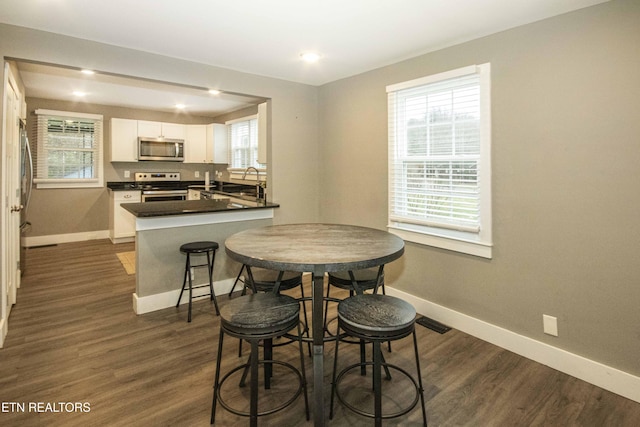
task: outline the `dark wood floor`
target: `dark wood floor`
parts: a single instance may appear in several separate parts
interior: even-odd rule
[[[132,244],[113,245],[108,241],[103,240],[31,249],[27,252],[27,268],[10,321],[10,330],[0,357],[0,426],[203,426],[209,423],[219,322],[209,301],[195,302],[193,323],[186,323],[186,307],[171,308],[141,316],[134,315],[131,304],[136,280],[125,273],[115,254],[134,249]],[[417,325],[429,426],[640,426],[640,404],[610,393],[455,330],[442,335]],[[263,425],[296,426],[313,424],[305,421],[302,398],[294,406],[262,419]],[[388,362],[400,365],[412,372],[413,365],[410,339],[394,344],[392,354],[385,353]],[[406,383],[394,381],[384,392],[389,410],[412,397]],[[336,405],[336,417],[328,425],[343,426],[368,426],[371,422]],[[355,399],[366,400],[368,379],[363,382],[356,374],[345,390]],[[229,368],[238,362],[236,341],[229,339],[225,341],[224,367]],[[417,408],[400,419],[386,421],[385,425],[421,425],[421,414]],[[220,409],[216,426],[246,425],[248,421]],[[276,357],[297,364],[295,346],[287,346],[276,349]],[[230,380],[227,392],[228,400],[242,406],[244,395]],[[330,383],[333,344],[327,344],[325,356],[325,385]],[[58,402],[88,403],[89,412],[64,413],[69,407]],[[356,346],[344,346],[344,364],[357,360]],[[287,376],[276,372],[274,389],[291,384]],[[52,404],[45,413],[30,412],[29,404]],[[25,412],[11,410],[12,403],[24,403]],[[310,360],[307,356],[307,373],[311,379]],[[221,305],[228,299],[220,296]]]

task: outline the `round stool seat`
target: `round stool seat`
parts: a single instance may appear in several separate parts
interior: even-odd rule
[[[354,277],[361,290],[367,290],[374,289],[377,283],[378,277],[378,268],[373,268],[371,269],[366,269],[353,271]],[[351,277],[348,271],[340,271],[336,272],[328,273],[329,280],[329,284],[344,289],[352,290],[353,288]]]
[[[401,299],[392,296],[376,294],[354,295],[338,303],[338,316],[344,327],[354,332],[370,336],[383,338],[389,335],[394,335],[411,332],[414,326],[416,315],[415,307]]]
[[[217,242],[209,241],[200,241],[198,242],[194,242],[186,243],[180,246],[180,251],[183,253],[201,253],[208,252],[214,250],[218,250],[219,246]]]
[[[414,307],[406,301],[392,296],[376,294],[360,294],[345,299],[338,304],[338,317],[339,321],[337,339],[335,348],[330,418],[333,419],[333,409],[334,395],[347,408],[358,414],[375,419],[374,423],[377,427],[382,425],[382,420],[399,417],[408,413],[421,401],[423,425],[427,426],[426,412],[415,326],[416,312]],[[339,385],[346,378],[348,373],[357,367],[373,366],[373,412],[363,409],[354,402],[347,401],[346,396],[341,393]],[[387,379],[392,380],[389,372],[390,368],[400,373],[411,382],[415,391],[415,395],[412,401],[394,413],[384,413],[382,404],[383,396],[381,374],[383,367],[387,372]],[[381,342],[401,339],[413,335],[414,352],[416,365],[416,379],[404,367],[386,362],[380,348]],[[337,372],[339,344],[342,340],[341,329],[349,336],[373,342],[372,362],[361,359],[360,363],[355,363]]]
[[[278,295],[271,293],[258,293],[231,300],[220,310],[221,326],[231,332],[244,335],[259,335],[272,334],[284,330],[288,331],[297,325],[299,318],[299,301],[287,295]]]
[[[215,424],[216,407],[217,403],[229,411],[237,415],[250,417],[250,426],[258,426],[258,417],[275,413],[291,405],[300,394],[304,394],[306,419],[309,420],[309,409],[302,343],[302,332],[299,324],[300,302],[291,296],[272,293],[257,293],[230,300],[220,311],[220,329],[211,417],[211,424]],[[263,381],[265,390],[270,390],[274,366],[279,365],[294,373],[298,380],[297,387],[290,388],[292,394],[289,399],[270,409],[258,408],[258,369],[261,364],[264,369]],[[232,369],[220,378],[223,346],[223,338],[226,334],[248,341],[251,345],[251,353],[248,361]],[[236,372],[244,370],[239,386],[244,386],[246,375],[250,376],[249,393],[249,411],[233,407],[223,397],[220,392],[225,382]],[[285,336],[298,342],[300,365],[299,370],[288,362],[274,359],[272,355],[272,340],[281,336]],[[258,346],[262,344],[265,350],[263,360],[258,359]],[[292,336],[287,333],[297,327],[297,335]],[[291,385],[288,379],[284,384]]]
[[[278,278],[280,272],[272,270],[256,268],[252,268],[251,271],[255,287],[258,292],[270,292],[273,288]],[[288,290],[299,286],[302,282],[302,273],[286,271],[283,275],[280,284],[279,290]],[[248,286],[251,286],[250,275],[246,278]]]

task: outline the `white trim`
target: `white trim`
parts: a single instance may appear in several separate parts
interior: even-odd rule
[[[407,224],[397,225],[391,224],[387,226],[389,232],[402,238],[403,240],[419,244],[468,254],[489,259],[492,259],[492,244],[479,241],[473,241],[468,237],[478,237],[474,234],[457,232],[453,230],[437,229],[432,229],[429,234],[415,230],[406,229]]]
[[[386,87],[386,92],[392,92],[415,87],[445,80],[464,76],[481,72],[481,67],[486,64],[481,65],[472,65],[432,75],[390,85]]]
[[[0,318],[0,348],[4,348],[4,341],[7,335],[8,331],[8,323],[5,318]]]
[[[103,115],[86,113],[79,113],[66,111],[52,110],[42,109],[38,109],[34,111],[36,115],[46,115],[62,117],[68,117],[90,119],[103,121]]]
[[[634,401],[640,403],[640,378],[623,371],[519,334],[461,313],[388,286],[386,290],[387,294],[399,297],[413,304],[417,312],[473,336],[498,346],[532,360]]]
[[[109,238],[109,230],[99,230],[97,231],[52,235],[38,236],[24,237],[23,243],[27,248],[32,247],[65,243],[84,241],[92,240],[105,239]]]
[[[242,210],[242,209],[204,214],[205,213],[196,214],[174,215],[155,217],[136,217],[136,231],[141,231],[190,226],[205,225],[217,223],[222,223],[251,220],[268,219],[273,218],[273,208],[263,208],[261,209],[250,209]]]
[[[251,120],[259,118],[257,114],[253,114],[253,115],[246,116],[244,117],[231,120],[227,121],[223,124],[228,125]]]
[[[133,306],[134,312],[138,315],[160,310],[171,307],[175,307],[175,305],[180,293],[180,289],[176,289],[169,291],[144,297],[140,297],[135,293],[132,294],[133,300]],[[223,280],[214,282],[214,291],[216,295],[224,295],[230,291],[236,278],[229,278]],[[193,289],[193,298],[208,294],[208,287]],[[188,302],[188,293],[181,299],[181,305]],[[207,283],[200,284],[195,286],[207,285]]]

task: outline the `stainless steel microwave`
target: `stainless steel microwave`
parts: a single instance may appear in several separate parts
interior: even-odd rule
[[[171,161],[184,162],[184,140],[178,139],[154,138],[138,137],[138,161]]]

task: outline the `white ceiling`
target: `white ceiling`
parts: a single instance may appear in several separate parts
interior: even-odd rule
[[[473,39],[606,1],[601,0],[298,0],[79,0],[0,0],[0,22],[52,32],[265,76],[313,85],[320,85]],[[301,61],[300,53],[313,50],[322,56],[319,62],[311,64]]]

